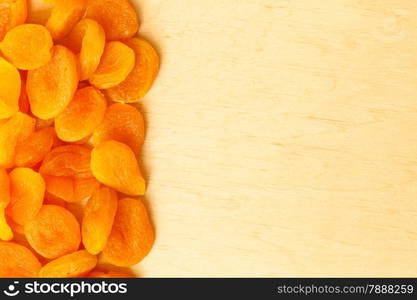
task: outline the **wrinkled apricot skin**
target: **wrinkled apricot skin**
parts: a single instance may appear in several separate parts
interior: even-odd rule
[[[9,174],[10,180],[10,186],[11,196],[9,205],[6,211],[14,222],[20,225],[24,225],[35,217],[42,205],[45,193],[45,183],[40,174],[28,168],[16,168]]]
[[[4,241],[10,241],[13,237],[13,233],[6,219],[6,208],[10,201],[10,181],[8,175],[4,169],[0,169],[0,239]]]
[[[133,38],[125,42],[135,52],[136,58],[135,66],[132,71],[124,81],[118,85],[106,91],[107,96],[114,102],[132,103],[140,101],[148,92],[151,88],[156,77],[159,71],[160,63],[159,55],[150,43],[143,39],[139,38]]]
[[[0,44],[0,49],[6,59],[19,69],[26,70],[33,70],[41,67],[48,63],[51,58],[51,49],[53,45],[52,39],[50,33],[44,26],[36,24],[24,24],[15,27],[8,32]]]
[[[25,226],[25,235],[31,247],[39,254],[46,258],[53,259],[78,250],[81,240],[79,223],[75,217],[67,210],[61,206],[51,205],[43,205],[37,215],[29,222]]]
[[[50,16],[46,24],[46,28],[50,31],[52,36],[54,40],[59,40],[63,38],[68,35],[71,30],[83,15],[85,8],[86,0],[57,0],[53,2],[53,8]]]
[[[120,40],[129,38],[135,35],[139,28],[139,22],[138,17],[134,8],[128,0],[87,0],[86,18],[90,18],[95,20],[103,26],[108,40]]]
[[[23,24],[26,20],[27,16],[27,0],[6,1],[2,0],[4,1],[0,1],[0,40],[2,40],[7,32],[8,31],[15,26]]]
[[[108,239],[107,245],[103,251],[103,258],[110,263],[117,266],[127,267],[137,264],[145,258],[152,248],[155,238],[154,230],[152,225],[146,208],[142,201],[138,199],[126,198],[119,200],[118,207],[112,231]]]
[[[11,242],[0,242],[0,278],[30,278],[37,277],[40,270],[41,269],[41,265],[39,261],[31,251],[27,248],[21,245]]]
[[[9,118],[18,111],[19,107],[19,100],[21,89],[21,80],[20,75],[16,68],[11,64],[2,58],[0,56],[0,119]]]
[[[109,140],[104,142],[95,148],[93,150],[91,154],[91,169],[94,176],[99,182],[115,189],[115,190],[128,195],[143,195],[145,191],[145,181],[140,170],[134,153],[127,145],[113,140]]]
[[[131,274],[124,273],[112,271],[111,270],[107,271],[97,270],[93,270],[93,271],[89,273],[88,277],[91,278],[134,278],[136,277]]]
[[[116,213],[118,200],[116,193],[107,187],[103,187],[97,191],[88,201],[84,213],[82,224],[82,238],[83,244],[88,252],[94,255],[96,255],[102,251],[105,246],[113,225],[113,221]]]
[[[46,127],[44,128],[32,133],[27,139],[20,143],[18,143],[15,149],[15,165],[19,167],[33,167],[43,160],[48,153],[51,149],[55,138],[55,130],[51,127]]]
[[[104,30],[101,25],[94,20],[90,19],[82,19],[74,28],[66,40],[65,45],[75,53],[77,54],[80,68],[80,80],[87,80],[96,70],[100,62],[101,57],[104,51],[105,43],[105,35]]]
[[[96,266],[97,262],[97,257],[88,253],[88,252],[84,250],[79,251],[65,255],[50,262],[41,268],[39,275],[40,278],[73,278],[80,277],[86,274],[90,271]]]
[[[110,106],[107,109],[102,122],[95,130],[93,136],[93,142],[94,146],[98,146],[101,143],[108,140],[114,140],[128,145],[134,153],[138,153],[140,150],[145,138],[145,128],[144,119],[141,113],[134,107],[130,105],[118,103],[115,103]]]
[[[121,42],[115,41],[106,44],[104,50],[100,63],[96,70],[89,79],[90,83],[100,89],[107,89],[116,86],[125,80],[135,65],[135,54],[133,50]]]
[[[104,116],[107,104],[105,99],[99,90],[93,87],[89,87],[78,90],[75,94],[72,100],[62,113],[57,116],[55,120],[55,127],[57,135],[62,141],[73,142],[81,140],[91,135],[96,127],[100,124]]]
[[[71,101],[77,88],[79,79],[77,65],[77,60],[74,54],[68,49],[62,46],[58,45],[52,48],[52,58],[47,64],[40,68],[28,72],[27,85],[27,91],[30,103],[32,113],[37,117],[45,120],[53,118],[62,112]]]

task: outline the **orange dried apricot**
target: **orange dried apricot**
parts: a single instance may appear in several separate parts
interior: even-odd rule
[[[26,278],[37,277],[38,274],[41,268],[41,264],[34,254],[27,248],[23,246],[16,243],[10,242],[0,242],[0,278]]]
[[[28,71],[27,86],[27,90],[32,112],[35,116],[41,119],[50,119],[55,117],[63,111],[72,99],[78,84],[78,78],[77,60],[74,54],[68,49],[62,46],[58,45],[52,48],[52,59],[45,65],[35,70]]]
[[[10,182],[9,177],[5,170],[0,169],[0,239],[6,241],[10,241],[13,237],[13,232],[6,219],[6,208],[10,201]]]
[[[18,111],[19,107],[19,99],[21,91],[21,80],[20,75],[16,68],[11,64],[4,59],[0,57],[0,119],[9,118]]]
[[[107,140],[114,140],[126,144],[132,149],[134,153],[138,153],[144,141],[145,133],[145,126],[143,117],[140,111],[133,106],[126,104],[116,103],[109,106],[106,111],[103,121],[95,130],[93,136],[93,144],[97,146],[101,143]]]
[[[110,100],[118,102],[129,103],[137,102],[145,96],[151,88],[159,70],[160,62],[159,56],[151,44],[142,38],[133,38],[125,42],[130,48],[134,50],[136,57],[135,65],[132,71],[124,81],[118,85],[105,91]]]
[[[112,229],[114,217],[116,213],[118,200],[117,195],[114,191],[106,187],[103,187],[96,191],[94,195],[88,200],[85,210],[81,228],[82,232],[82,242],[88,252],[92,254],[96,255],[102,251],[106,245],[106,243]]]
[[[33,70],[42,67],[50,61],[51,57],[51,49],[53,45],[52,39],[50,33],[44,26],[37,24],[22,24],[24,25],[19,25],[11,29],[5,36],[3,40],[0,44],[0,48],[5,58],[18,68],[24,70]]]
[[[106,246],[102,253],[105,260],[114,265],[127,267],[139,263],[150,251],[153,245],[155,238],[154,230],[152,225],[146,208],[142,201],[138,199],[126,198],[119,200],[118,207],[113,227]]]
[[[44,278],[72,278],[81,277],[89,272],[96,266],[97,262],[97,257],[91,254],[84,250],[79,250],[81,251],[74,252],[58,258],[48,263],[42,267],[39,273],[39,277]]]
[[[80,80],[87,80],[96,70],[98,66],[105,47],[105,35],[104,30],[101,25],[94,20],[90,19],[82,19],[74,28],[65,42],[66,46],[78,55],[80,70]]]
[[[128,0],[87,0],[86,17],[95,20],[102,25],[106,33],[107,40],[119,40],[129,38],[135,35],[139,27],[139,21],[135,9]]]
[[[89,87],[78,90],[75,94],[72,100],[62,113],[55,118],[55,128],[57,135],[62,141],[73,142],[81,140],[91,135],[96,127],[100,124],[104,116],[107,104],[104,97],[100,91],[93,87]]]
[[[24,225],[35,217],[41,208],[45,193],[45,182],[40,174],[28,168],[16,168],[9,174],[10,182],[10,202],[6,211],[14,222],[20,225]]]
[[[100,63],[96,70],[89,79],[90,83],[100,89],[107,89],[115,86],[124,81],[132,70],[135,64],[135,54],[133,50],[121,42],[115,41],[106,44],[104,50]]]
[[[43,160],[48,153],[51,149],[55,138],[55,132],[54,128],[50,127],[46,127],[44,128],[32,133],[27,139],[20,143],[18,143],[15,149],[15,165],[19,167],[33,167]]]
[[[140,170],[134,153],[127,145],[113,140],[109,140],[102,143],[93,149],[91,156],[91,169],[93,174],[98,181],[122,193],[129,195],[143,195],[145,191],[145,181]]]
[[[0,167],[7,168],[14,166],[16,145],[21,142],[28,138],[32,133],[34,129],[35,124],[35,120],[29,116],[25,114],[18,112],[13,117],[9,119],[5,122],[0,125],[0,149],[3,151],[0,151]]]
[[[0,40],[2,40],[5,34],[12,28],[25,22],[27,17],[27,0],[17,0],[13,1],[3,0],[0,3]]]
[[[46,24],[46,27],[50,32],[54,40],[59,40],[63,38],[70,33],[72,29],[82,16],[85,10],[86,0],[57,0],[53,1],[53,7],[49,18]]]
[[[49,194],[70,203],[80,202],[81,201],[86,200],[92,196],[99,186],[98,181],[94,178],[79,178],[63,177],[51,176],[45,175],[46,189]]]
[[[135,276],[131,274],[113,271],[111,270],[106,271],[102,270],[94,270],[87,276],[90,278],[135,278]]]
[[[25,235],[31,247],[39,254],[46,258],[53,259],[78,250],[81,240],[79,223],[71,213],[63,207],[54,205],[43,205],[37,215],[25,225]]]

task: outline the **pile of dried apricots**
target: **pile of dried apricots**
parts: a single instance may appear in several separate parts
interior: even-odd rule
[[[138,15],[129,0],[43,0],[53,6],[46,24],[27,24],[28,6],[27,0],[0,0],[0,277],[132,277],[132,275],[97,268],[98,261],[120,267],[130,267],[140,262],[151,250],[155,236],[147,210],[140,197],[145,193],[145,181],[136,160],[144,141],[145,126],[142,114],[132,103],[139,102],[150,89],[159,71],[159,57],[151,44],[144,39],[135,37],[139,27]]]

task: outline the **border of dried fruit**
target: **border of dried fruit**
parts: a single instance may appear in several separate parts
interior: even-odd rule
[[[159,56],[149,42],[142,38],[135,37],[139,28],[138,16],[132,4],[127,0],[44,0],[52,9],[46,24],[26,24],[28,13],[28,0],[0,0],[0,241],[0,277],[134,277],[129,271],[117,272],[102,266],[130,267],[140,262],[151,250],[155,236],[147,210],[140,197],[145,194],[145,181],[136,160],[143,144],[145,133],[144,119],[139,110],[129,103],[138,103],[151,88],[159,69]]]

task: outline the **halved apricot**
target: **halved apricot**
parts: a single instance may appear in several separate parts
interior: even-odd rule
[[[90,83],[100,89],[107,89],[115,86],[124,81],[132,70],[135,64],[135,54],[133,50],[121,42],[116,41],[114,42],[110,42],[106,44],[100,63],[96,70],[89,79]]]
[[[39,272],[41,268],[41,264],[34,254],[27,248],[23,246],[16,243],[10,242],[0,242],[0,278],[30,278],[37,277]]]
[[[51,127],[46,127],[44,128],[32,133],[27,139],[22,142],[17,144],[15,151],[15,165],[19,167],[33,167],[43,160],[50,151],[52,147],[54,141],[55,135],[55,130]]]
[[[154,230],[145,206],[140,199],[125,198],[118,201],[118,207],[112,231],[108,239],[107,245],[103,251],[103,258],[108,262],[114,265],[126,267],[134,265],[140,262],[150,251],[153,245],[155,238]]]
[[[135,9],[128,0],[87,0],[86,17],[95,20],[102,25],[106,33],[107,40],[119,40],[129,38],[135,35],[139,27],[139,21]]]
[[[105,47],[105,34],[101,25],[93,19],[82,19],[74,28],[65,42],[66,46],[78,55],[80,70],[80,80],[87,80],[96,70],[98,66]]]
[[[3,40],[0,44],[0,48],[5,58],[18,68],[24,70],[33,70],[42,67],[50,61],[51,57],[51,49],[53,45],[52,39],[50,33],[44,26],[37,24],[23,24],[15,27],[8,31]]]
[[[59,40],[65,37],[72,29],[82,16],[85,10],[86,0],[57,0],[52,2],[53,6],[49,19],[46,24],[46,28],[50,31],[52,36],[54,40]]]
[[[12,230],[7,221],[6,216],[6,209],[10,201],[10,181],[8,175],[4,169],[0,169],[0,239],[5,241],[9,241],[13,238],[13,234]]]
[[[113,140],[109,140],[102,143],[93,149],[91,155],[91,169],[93,174],[98,181],[122,193],[129,195],[143,195],[145,191],[145,181],[140,170],[134,153],[127,145]]]
[[[25,235],[31,247],[39,254],[46,258],[53,259],[78,250],[81,240],[79,223],[71,213],[63,207],[54,205],[43,205],[37,215],[25,225]]]
[[[74,54],[68,49],[62,46],[58,45],[52,48],[52,58],[47,64],[40,68],[28,71],[27,86],[27,90],[32,112],[35,116],[41,119],[50,119],[55,117],[63,111],[72,99],[78,84],[78,78],[77,60]]]
[[[19,110],[19,99],[21,91],[21,80],[20,75],[16,68],[11,64],[4,59],[0,57],[0,119],[9,118]]]
[[[45,182],[40,174],[28,168],[16,168],[9,174],[10,180],[10,188],[11,196],[9,204],[6,211],[13,221],[20,225],[24,225],[35,217],[42,205],[45,193]]]
[[[135,66],[132,71],[124,81],[118,85],[107,90],[106,93],[110,99],[117,102],[130,103],[137,102],[145,96],[151,88],[159,70],[160,62],[159,56],[151,44],[142,38],[133,38],[125,42],[135,52],[136,58]]]
[[[114,103],[107,108],[103,121],[95,130],[93,136],[93,142],[94,146],[98,146],[101,143],[108,140],[114,140],[126,144],[132,149],[134,153],[138,153],[144,141],[145,135],[145,126],[143,117],[140,111],[131,105],[118,103]]]
[[[83,244],[89,253],[96,255],[102,251],[106,245],[106,243],[112,229],[114,217],[116,213],[118,200],[117,195],[114,191],[107,187],[103,187],[96,191],[92,197],[88,201],[84,213],[81,230],[82,230],[82,238]]]
[[[96,127],[100,124],[104,116],[107,104],[104,97],[100,91],[93,87],[89,87],[78,90],[75,94],[72,100],[62,113],[55,118],[55,128],[58,136],[62,141],[73,142],[81,140],[91,135]]]
[[[18,0],[12,1],[2,0],[0,3],[0,40],[2,40],[5,34],[12,28],[25,22],[27,17],[27,0]]]

